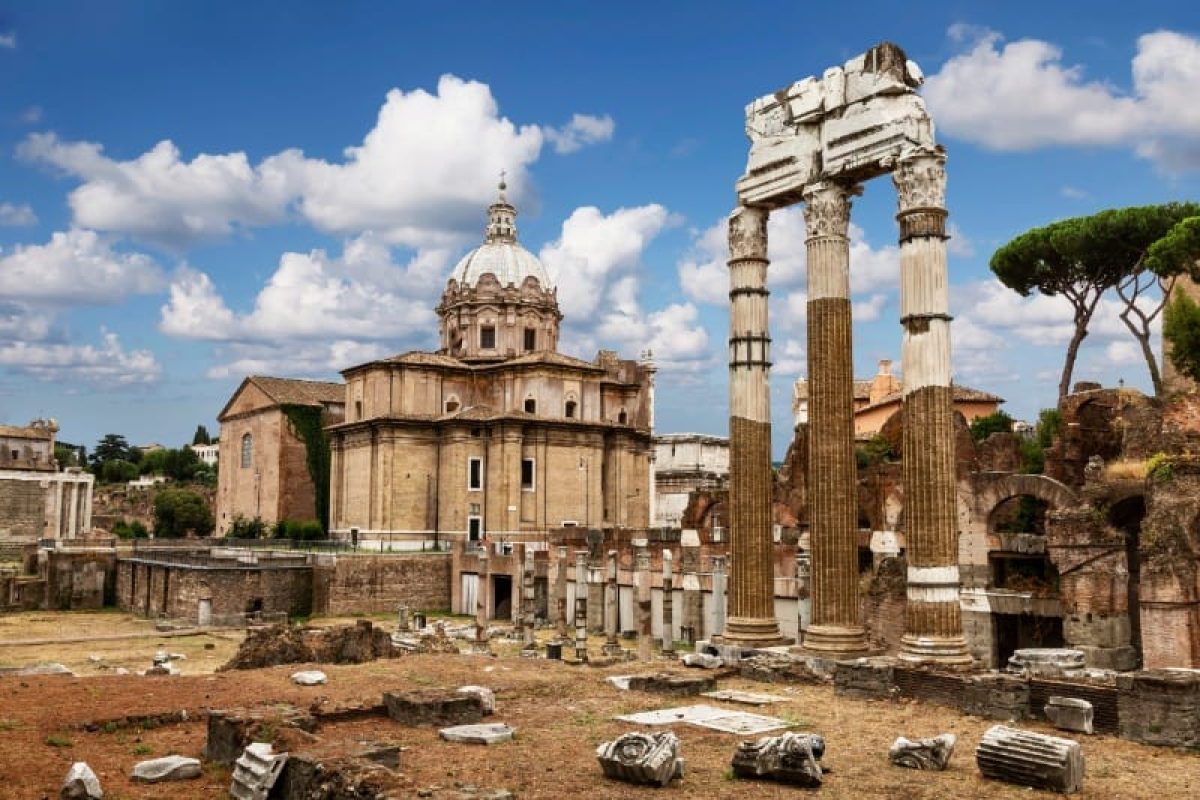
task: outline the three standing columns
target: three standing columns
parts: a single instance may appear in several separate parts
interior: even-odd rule
[[[731,578],[729,588],[729,612],[722,638],[725,642],[749,648],[784,644],[774,610],[773,524],[772,507],[771,431],[769,400],[770,337],[768,332],[767,247],[768,210],[745,206],[737,208],[729,218],[730,323],[730,478]]]
[[[905,631],[901,644],[902,660],[965,663],[971,661],[963,634],[959,593],[955,484],[955,470],[946,241],[945,154],[939,149],[912,154],[901,160],[892,174],[898,195],[900,236],[903,397],[902,471],[908,571]]]
[[[804,211],[807,229],[807,356],[809,389],[808,470],[812,595],[811,620],[803,641],[805,650],[831,658],[860,654],[867,650],[867,637],[862,622],[858,588],[857,473],[854,451],[852,319],[849,280],[849,241],[850,195],[857,192],[855,186],[823,181],[804,191]]]

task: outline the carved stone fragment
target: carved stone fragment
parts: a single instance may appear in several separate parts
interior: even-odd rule
[[[921,770],[945,770],[953,753],[956,742],[956,736],[950,732],[935,737],[916,740],[910,740],[902,736],[897,738],[889,750],[889,761],[898,766]]]
[[[1082,699],[1057,696],[1050,696],[1044,710],[1046,716],[1057,729],[1093,734],[1093,707],[1091,703]]]
[[[680,742],[672,732],[649,733],[633,732],[624,734],[614,740],[603,743],[597,748],[597,759],[606,777],[633,783],[666,786],[673,780],[683,778],[684,760],[679,756]]]
[[[824,740],[820,735],[809,734],[785,733],[779,736],[759,738],[757,742],[743,741],[734,754],[731,765],[735,775],[740,778],[764,778],[808,788],[816,788],[821,786],[823,774],[819,761],[823,756],[825,748]]]
[[[1084,773],[1084,759],[1079,743],[1073,740],[1024,731],[997,724],[985,733],[976,751],[976,761],[981,773],[987,778],[1035,788],[1070,793],[1081,790]]]

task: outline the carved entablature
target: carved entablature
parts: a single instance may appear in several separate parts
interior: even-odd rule
[[[908,152],[934,150],[934,128],[922,100],[914,91],[924,81],[920,70],[895,44],[883,43],[838,67],[827,70],[820,78],[810,77],[755,101],[746,108],[746,130],[752,144],[745,174],[736,184],[740,203],[777,209],[798,202],[807,186],[825,180],[859,182],[888,172]]]

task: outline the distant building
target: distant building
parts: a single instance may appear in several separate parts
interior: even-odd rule
[[[903,382],[891,373],[892,360],[884,359],[879,361],[879,372],[871,379],[854,381],[853,394],[855,437],[860,440],[869,439],[879,433],[889,418],[901,409]],[[977,418],[996,413],[1004,399],[988,392],[960,385],[953,384],[953,400],[955,410],[963,414],[968,424]],[[796,379],[793,389],[793,412],[796,426],[808,422],[808,383],[804,378]]]
[[[218,446],[219,470],[216,529],[217,535],[224,535],[237,517],[258,518],[270,524],[283,520],[304,521],[318,519],[317,494],[308,464],[308,451],[303,431],[298,431],[289,415],[291,408],[318,410],[323,425],[340,423],[345,415],[345,388],[343,384],[259,376],[244,379],[217,418],[221,426]]]
[[[55,437],[59,427],[54,420],[38,419],[23,427],[0,425],[0,539],[72,539],[88,535],[91,529],[93,476],[76,469],[61,472],[54,457]]]
[[[539,532],[561,527],[646,528],[650,523],[652,484],[650,468],[654,367],[648,358],[632,362],[603,349],[593,362],[558,353],[560,315],[556,289],[541,262],[517,242],[515,208],[504,197],[502,184],[500,198],[489,207],[485,242],[465,256],[452,271],[438,307],[441,348],[436,352],[409,352],[345,369],[346,422],[330,428],[332,455],[331,526],[338,536],[386,534],[424,539],[436,535],[473,540]],[[230,472],[222,454],[222,479]]]
[[[219,461],[219,442],[210,444],[194,444],[189,447],[197,454],[200,461],[208,466],[216,466]]]
[[[678,528],[691,493],[698,490],[721,490],[727,488],[729,472],[729,441],[727,437],[691,433],[660,434],[654,437],[655,460],[654,465],[656,493],[654,525],[661,527]]]

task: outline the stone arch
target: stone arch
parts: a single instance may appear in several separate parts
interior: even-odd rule
[[[1063,483],[1047,476],[1034,474],[992,473],[983,473],[976,480],[976,507],[985,521],[1005,501],[1023,495],[1031,496],[1046,503],[1050,509],[1062,509],[1078,504],[1079,500],[1075,492]]]

